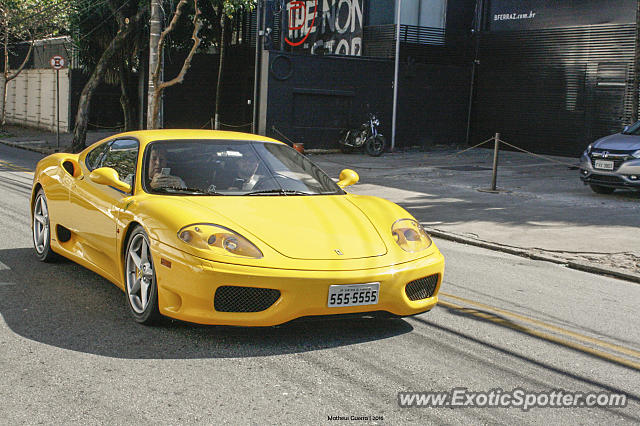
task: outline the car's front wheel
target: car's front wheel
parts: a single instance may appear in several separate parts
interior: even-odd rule
[[[614,192],[616,188],[607,187],[598,185],[590,184],[591,189],[596,193],[601,194],[610,194]]]
[[[40,261],[46,262],[50,262],[56,259],[57,255],[51,250],[51,235],[49,213],[48,205],[44,192],[41,188],[37,194],[33,206],[32,216],[33,218],[32,231],[34,247],[36,256]]]
[[[142,324],[150,325],[156,322],[160,319],[160,314],[158,308],[158,303],[156,279],[154,267],[150,249],[149,239],[142,227],[138,226],[131,233],[127,246],[125,262],[126,286],[126,293],[129,310],[136,321]]]

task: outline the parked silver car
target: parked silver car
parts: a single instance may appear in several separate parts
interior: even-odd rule
[[[616,189],[622,189],[626,188],[640,190],[640,121],[630,126],[626,126],[622,132],[601,138],[589,145],[582,155],[580,167],[580,178],[584,183],[589,185],[594,192],[602,194],[610,194]]]

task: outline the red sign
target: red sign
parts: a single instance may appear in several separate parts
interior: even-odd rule
[[[287,4],[288,14],[288,27],[290,36],[294,34],[294,38],[301,38],[301,40],[295,42],[286,37],[285,38],[286,43],[294,47],[302,45],[307,39],[314,28],[317,14],[318,4],[318,0],[314,0],[313,6],[314,10],[310,27],[308,25],[307,6],[306,1],[292,1]]]
[[[50,59],[50,64],[53,69],[58,70],[64,68],[65,64],[65,60],[62,56],[56,55]]]

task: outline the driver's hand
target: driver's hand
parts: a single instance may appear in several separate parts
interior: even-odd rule
[[[150,183],[151,188],[168,187],[176,187],[178,188],[183,186],[181,179],[176,176],[168,175],[164,175],[156,174]]]

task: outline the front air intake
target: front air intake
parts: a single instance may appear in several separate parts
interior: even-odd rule
[[[413,301],[420,300],[432,297],[435,291],[436,287],[438,283],[439,275],[435,274],[430,276],[418,279],[410,282],[406,285],[405,290],[408,298]]]
[[[214,298],[214,307],[217,312],[260,312],[266,310],[276,302],[280,296],[280,290],[261,288],[231,286],[221,286],[216,291]]]

